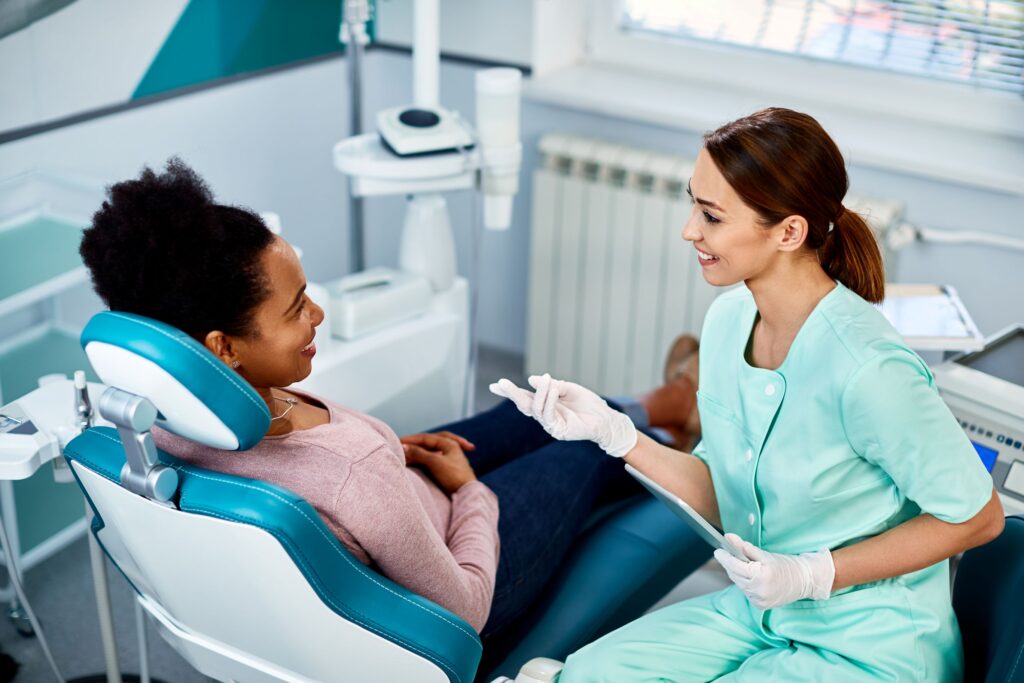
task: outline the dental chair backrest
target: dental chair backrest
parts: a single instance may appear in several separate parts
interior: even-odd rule
[[[153,616],[163,637],[200,671],[219,680],[251,681],[304,680],[471,682],[481,655],[481,643],[471,626],[455,615],[364,567],[340,544],[307,501],[280,487],[196,468],[160,451],[155,453],[170,475],[150,497],[122,484],[127,471],[124,439],[144,445],[149,436],[95,426],[70,442],[64,452],[94,512],[92,533],[137,592],[140,604]],[[265,403],[246,382],[186,334],[157,321],[125,313],[103,312],[93,318],[82,333],[82,345],[103,383],[152,402],[158,426],[192,440],[221,449],[244,451],[261,440],[271,420]]]
[[[1004,532],[994,541],[966,552],[957,567],[953,590],[953,602],[962,634],[965,663],[964,681],[982,683],[1024,683],[1024,566],[1024,516],[1006,517]]]

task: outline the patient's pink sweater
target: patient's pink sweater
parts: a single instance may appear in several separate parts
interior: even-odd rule
[[[492,600],[499,547],[497,497],[484,484],[476,481],[465,484],[450,498],[420,469],[406,467],[403,448],[394,432],[382,421],[315,397],[329,410],[330,423],[280,436],[266,437],[249,451],[225,451],[203,446],[156,428],[152,431],[158,447],[188,462],[207,469],[261,480],[285,487],[310,502],[341,542],[364,564],[373,565],[396,582],[454,612],[480,631],[486,622]]]

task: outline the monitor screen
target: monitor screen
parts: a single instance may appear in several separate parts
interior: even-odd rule
[[[997,451],[972,441],[971,443],[973,444],[980,458],[988,471],[991,472],[997,459],[998,455]]]
[[[970,354],[956,361],[965,366],[1019,386],[1024,386],[1024,330],[1018,329],[1006,337],[979,352]]]

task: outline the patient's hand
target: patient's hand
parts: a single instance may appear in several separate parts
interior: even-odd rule
[[[463,450],[474,450],[475,446],[470,442],[449,432],[441,432],[436,434],[416,434],[403,437],[400,440],[404,447],[407,465],[418,465],[426,468],[438,485],[449,495],[453,494],[466,483],[477,480],[476,476]]]
[[[463,437],[448,431],[431,432],[430,435],[435,435],[448,438],[457,442],[464,451],[474,451],[476,448],[474,444]],[[399,438],[400,442],[405,443],[411,443],[418,444],[419,442],[414,440],[424,435],[422,434],[415,434]]]

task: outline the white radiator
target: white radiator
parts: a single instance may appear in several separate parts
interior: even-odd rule
[[[719,290],[705,283],[692,246],[680,237],[692,205],[685,191],[694,162],[681,157],[562,134],[544,135],[540,143],[542,162],[534,174],[531,240],[526,367],[528,374],[550,373],[557,378],[573,380],[603,394],[629,394],[661,384],[662,362],[674,337],[685,332],[699,336],[705,313]],[[848,196],[845,205],[865,215],[880,235],[902,218],[903,205]],[[891,254],[886,253],[887,269],[892,267]]]
[[[542,164],[534,175],[526,365],[529,374],[550,372],[553,376],[572,380],[605,394],[632,393],[660,385],[661,366],[666,350],[675,336],[687,331],[698,336],[705,312],[717,291],[704,282],[694,251],[680,236],[691,207],[685,188],[693,169],[691,160],[565,135],[547,135],[541,141]]]

